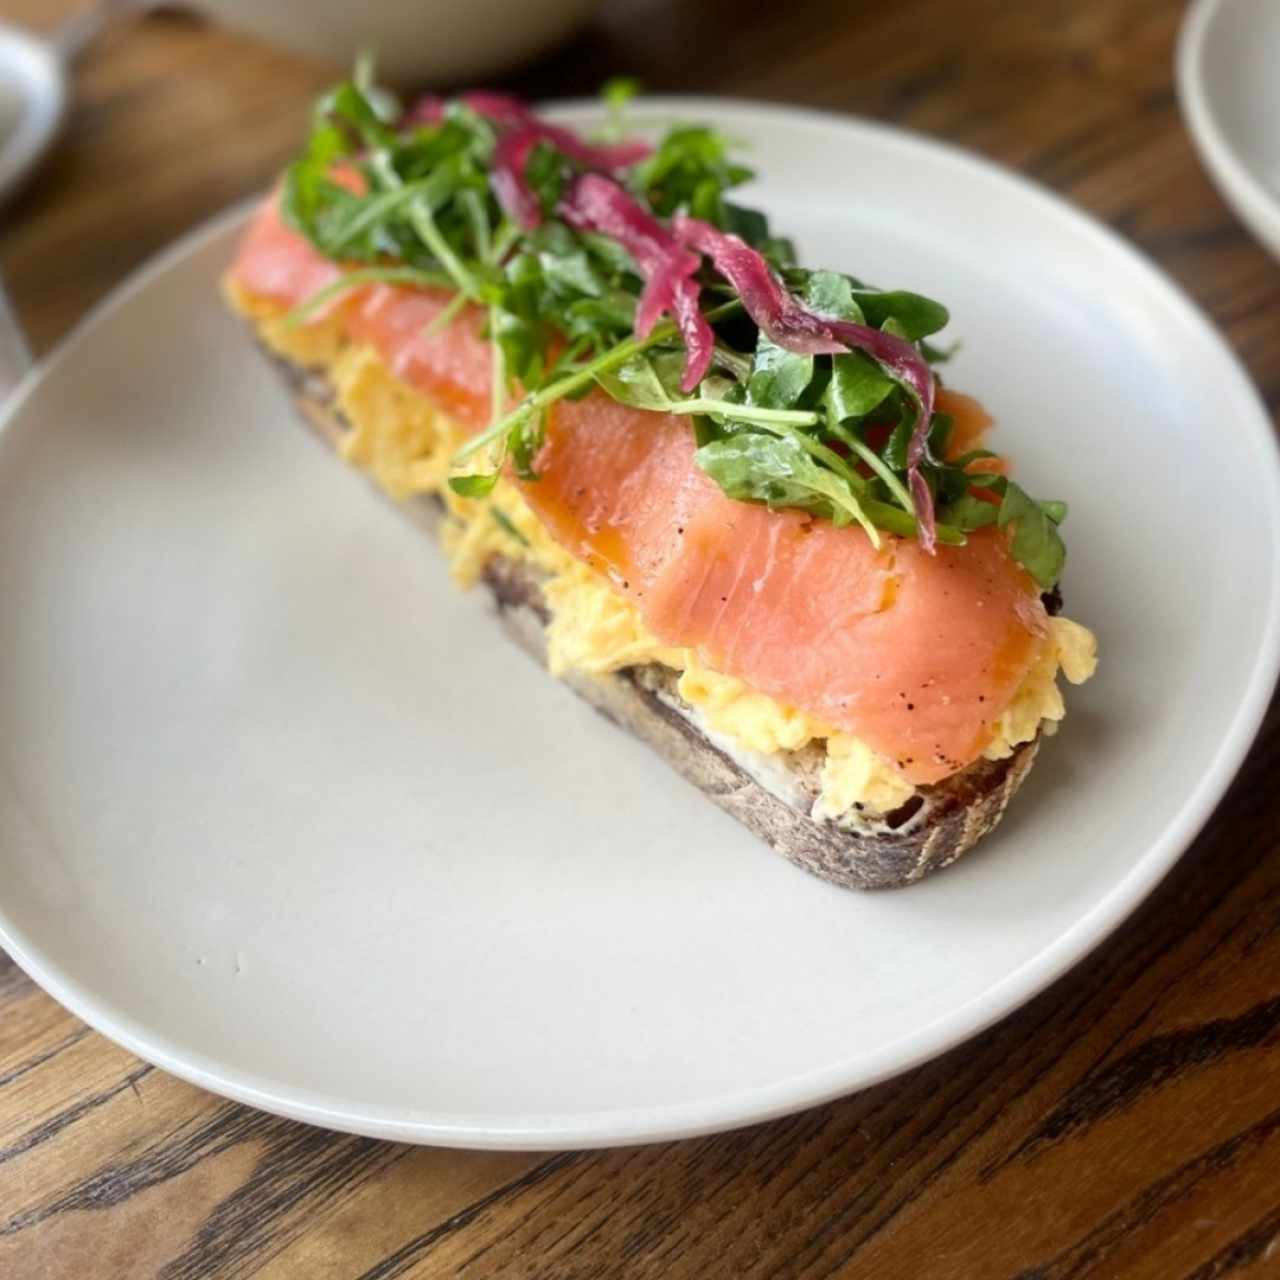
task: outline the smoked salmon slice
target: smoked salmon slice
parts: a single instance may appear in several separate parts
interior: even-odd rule
[[[524,498],[559,544],[600,573],[633,602],[654,634],[666,644],[696,650],[706,664],[867,743],[917,785],[937,782],[976,760],[991,741],[995,723],[1045,649],[1048,625],[1038,586],[1010,554],[1006,535],[990,527],[971,534],[965,547],[941,546],[931,555],[915,541],[883,534],[879,551],[860,529],[731,499],[698,467],[688,419],[628,407],[600,393],[555,405],[537,464],[539,480],[519,482]],[[446,293],[376,283],[348,290],[329,309],[352,340],[372,345],[392,371],[469,429],[479,428],[490,415],[490,351],[477,310],[465,310],[445,328],[429,328],[449,301]],[[292,308],[339,278],[342,271],[281,220],[273,199],[260,210],[234,261],[230,276],[246,294]],[[987,421],[977,403],[957,396],[938,406],[953,413],[965,445],[978,441]]]

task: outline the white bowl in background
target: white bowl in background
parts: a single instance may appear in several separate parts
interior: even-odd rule
[[[1177,80],[1183,111],[1199,155],[1224,197],[1249,228],[1275,254],[1280,256],[1280,63],[1280,4],[1275,0],[1195,0],[1184,23],[1177,58]]]
[[[376,52],[379,76],[392,83],[421,85],[458,82],[499,73],[548,49],[571,34],[598,5],[598,0],[523,0],[514,8],[509,0],[363,0],[359,5],[343,0],[189,0],[192,7],[230,26],[292,51],[348,65],[363,48]]]

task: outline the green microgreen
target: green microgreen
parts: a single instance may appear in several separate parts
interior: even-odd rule
[[[510,536],[526,548],[530,546],[529,540],[516,526],[502,509],[496,505],[489,508],[496,523]]]
[[[489,422],[455,452],[455,466],[484,457],[483,469],[451,477],[453,491],[475,499],[490,493],[503,467],[534,480],[549,413],[558,402],[598,392],[636,408],[688,417],[697,443],[697,463],[732,498],[809,512],[840,525],[857,524],[877,546],[881,532],[909,538],[919,533],[905,462],[920,403],[892,371],[861,351],[807,356],[783,349],[756,328],[732,288],[707,267],[698,278],[715,343],[710,370],[691,393],[681,389],[685,353],[674,323],[663,319],[643,341],[633,331],[643,280],[628,252],[608,236],[574,230],[557,214],[562,194],[582,165],[543,140],[532,149],[525,175],[543,210],[542,225],[526,232],[506,218],[490,187],[497,126],[458,101],[448,106],[440,123],[400,127],[396,100],[376,87],[369,62],[361,60],[356,76],[319,100],[306,146],[285,174],[282,215],[324,254],[350,269],[290,312],[289,324],[303,323],[342,291],[370,282],[434,290],[450,295],[428,331],[438,333],[471,306],[481,310],[493,356]],[[668,129],[623,179],[633,195],[659,219],[684,211],[741,237],[766,256],[789,290],[819,314],[884,330],[916,345],[929,362],[941,362],[955,351],[931,342],[950,319],[945,306],[912,291],[875,289],[847,274],[799,268],[790,242],[776,235],[763,213],[737,204],[729,194],[754,174],[737,159],[734,141],[707,125],[682,123]],[[960,546],[968,534],[992,525],[1009,531],[1012,554],[1046,590],[1062,572],[1064,503],[1037,500],[1006,477],[969,472],[983,450],[948,460],[949,417],[934,413],[921,474],[934,499],[939,542]],[[605,89],[605,138],[616,143],[629,134],[634,81],[613,81]]]

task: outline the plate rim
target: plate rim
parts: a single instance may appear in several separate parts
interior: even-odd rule
[[[1196,153],[1227,204],[1272,254],[1280,255],[1280,200],[1275,197],[1255,175],[1220,123],[1209,101],[1203,58],[1206,38],[1215,21],[1233,0],[1193,0],[1181,24],[1175,57],[1177,93]]]
[[[985,991],[871,1053],[709,1100],[512,1118],[383,1107],[289,1087],[173,1045],[161,1031],[148,1027],[67,979],[14,924],[0,901],[0,945],[38,985],[81,1020],[143,1060],[211,1092],[287,1118],[369,1137],[450,1147],[513,1150],[583,1149],[694,1137],[775,1119],[866,1088],[923,1064],[985,1030],[1032,999],[1097,948],[1141,905],[1203,828],[1234,778],[1258,732],[1280,674],[1280,451],[1269,412],[1241,359],[1202,307],[1138,247],[1090,214],[1039,183],[976,152],[891,124],[823,110],[713,95],[657,95],[637,100],[636,112],[693,113],[839,130],[856,138],[892,143],[1004,184],[1113,254],[1119,252],[1163,298],[1170,310],[1216,350],[1257,412],[1247,429],[1270,458],[1268,495],[1272,519],[1270,596],[1264,634],[1243,695],[1204,773],[1159,836],[1094,906],[1031,958],[1006,973]],[[80,345],[137,293],[245,219],[260,197],[251,196],[207,220],[152,256],[95,305],[26,376],[0,409],[0,434],[11,428],[40,385],[73,356]],[[546,104],[561,116],[599,107],[594,100],[578,98]]]

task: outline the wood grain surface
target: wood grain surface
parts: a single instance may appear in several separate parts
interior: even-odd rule
[[[1012,1278],[1139,1277],[1161,1280],[1280,1275],[1280,823],[1272,781],[1280,767],[1280,718],[1273,712],[1243,773],[1205,832],[1152,900],[1084,965],[992,1030],[931,1064],[839,1103],[727,1136],[609,1153],[481,1154],[410,1148],[322,1132],[226,1103],[147,1066],[79,1024],[0,956],[0,1276],[97,1278],[506,1276],[535,1277],[803,1276]],[[1182,4],[1171,0],[899,0],[891,3],[737,0],[615,0],[573,45],[511,81],[533,96],[591,91],[606,75],[629,70],[655,89],[696,90],[805,103],[891,120],[962,144],[1028,173],[1106,220],[1166,268],[1222,325],[1273,406],[1280,397],[1280,270],[1239,227],[1205,179],[1180,122],[1170,68]],[[178,16],[159,14],[109,36],[84,62],[64,143],[26,193],[0,215],[0,263],[37,348],[46,348],[135,265],[200,219],[265,185],[286,155],[327,72]],[[4,16],[45,26],[67,6],[42,0],[7,0]]]

